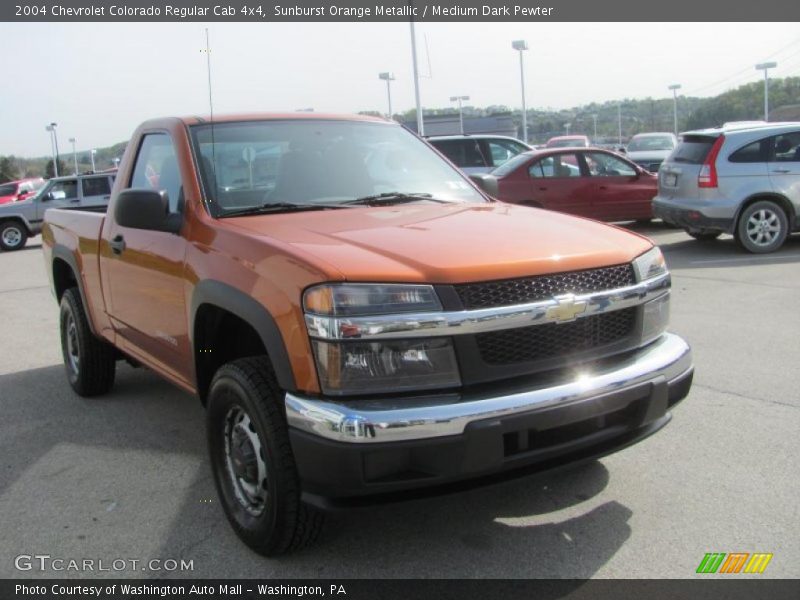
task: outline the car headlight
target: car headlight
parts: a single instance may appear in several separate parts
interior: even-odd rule
[[[633,260],[633,265],[636,275],[637,281],[641,282],[667,273],[668,272],[665,260],[662,253],[658,247],[653,247],[648,251]]]
[[[442,311],[442,307],[432,285],[383,284],[326,284],[310,288],[304,293],[303,304],[321,387],[325,394],[334,395],[379,393],[453,387],[460,385],[460,375],[451,338],[443,338],[373,341],[360,341],[357,337],[347,340],[347,317]]]

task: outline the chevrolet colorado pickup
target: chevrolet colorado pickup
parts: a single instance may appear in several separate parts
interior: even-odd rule
[[[644,237],[593,221],[491,200],[426,143],[397,124],[378,119],[309,114],[154,119],[138,127],[122,159],[106,214],[75,209],[47,210],[43,231],[44,259],[60,309],[60,334],[67,379],[76,393],[87,397],[110,391],[119,359],[143,365],[199,398],[206,410],[208,447],[218,494],[231,525],[245,543],[267,556],[293,550],[313,540],[320,530],[324,505],[451,489],[454,482],[493,479],[609,454],[655,433],[670,420],[670,409],[690,392],[693,369],[689,346],[668,331],[670,277],[660,250]]]

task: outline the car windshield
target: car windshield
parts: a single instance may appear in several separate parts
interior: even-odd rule
[[[586,146],[585,140],[582,138],[565,138],[567,139],[553,140],[548,142],[547,146],[552,148],[571,147],[582,147]]]
[[[191,132],[206,196],[218,217],[230,213],[247,214],[247,210],[276,205],[329,208],[333,206],[360,206],[370,202],[352,202],[383,195],[381,204],[388,204],[391,197],[403,202],[413,201],[482,202],[486,201],[463,176],[414,135],[398,125],[376,122],[315,119],[292,119],[219,123],[191,126]]]
[[[668,136],[660,136],[658,137],[652,136],[638,138],[634,137],[630,142],[627,148],[627,152],[648,151],[666,151],[674,149],[674,140]]]

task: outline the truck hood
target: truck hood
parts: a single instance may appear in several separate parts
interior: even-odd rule
[[[219,221],[257,237],[296,249],[299,260],[309,255],[334,278],[355,281],[454,283],[503,279],[600,267],[628,262],[653,246],[648,239],[621,229],[589,220],[543,210],[497,202],[489,204],[462,204],[440,205],[420,204],[227,218]]]

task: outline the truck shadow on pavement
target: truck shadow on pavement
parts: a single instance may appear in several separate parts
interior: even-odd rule
[[[124,556],[154,556],[194,560],[194,571],[182,573],[118,574],[124,576],[263,577],[462,577],[581,578],[593,576],[629,539],[631,510],[612,499],[597,500],[609,482],[609,473],[600,461],[443,496],[331,513],[319,543],[293,555],[268,560],[248,550],[232,532],[219,505],[206,457],[204,415],[198,401],[145,371],[119,365],[116,388],[103,398],[83,399],[69,391],[61,364],[0,376],[0,399],[5,414],[0,429],[0,508],[18,523],[5,541],[7,552],[25,551],[22,545],[57,555],[99,556],[108,554],[109,548]],[[98,518],[87,518],[87,507],[113,499],[117,508],[99,508]],[[171,494],[156,492],[167,478]],[[170,460],[183,460],[181,469],[171,466]],[[146,465],[152,472],[141,473],[142,454]],[[108,463],[122,464],[122,468],[108,469]]]

